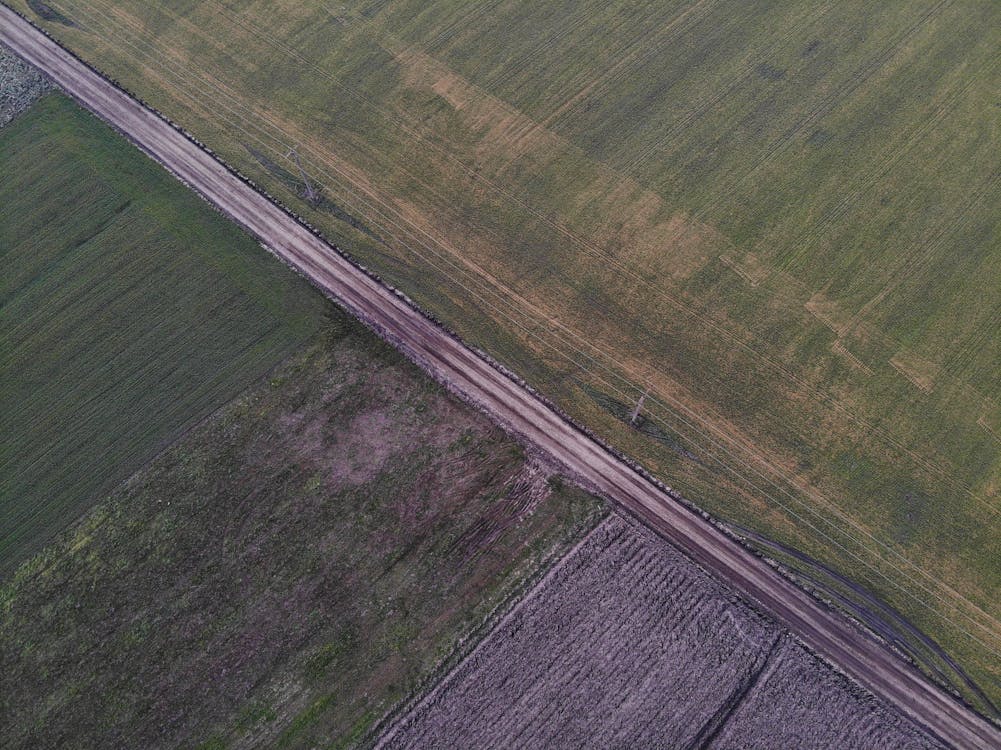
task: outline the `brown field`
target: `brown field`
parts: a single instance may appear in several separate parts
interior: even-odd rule
[[[754,611],[731,590],[716,583],[690,561],[634,523],[615,514],[590,534],[508,615],[468,658],[386,732],[378,744],[381,749],[423,747],[512,748],[516,747],[829,748],[936,748],[940,745],[810,653],[783,630]]]

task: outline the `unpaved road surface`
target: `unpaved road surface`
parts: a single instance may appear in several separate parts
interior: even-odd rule
[[[720,578],[746,594],[811,647],[948,744],[972,748],[1001,748],[1001,730],[926,680],[922,674],[803,591],[568,422],[525,389],[432,322],[395,293],[358,268],[156,114],[87,67],[6,6],[0,5],[0,40],[41,69],[83,105],[129,137],[137,145],[304,274],[355,315],[374,328],[432,374],[469,401],[488,411],[498,422],[546,454],[588,488],[626,507]]]

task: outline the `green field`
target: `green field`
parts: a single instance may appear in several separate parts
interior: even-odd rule
[[[873,589],[951,651],[998,702],[1001,698],[1001,215],[997,209],[1001,158],[1001,5],[989,0],[866,2],[752,2],[693,0],[662,2],[373,2],[50,0],[63,19],[45,28],[179,122],[371,266],[704,508],[804,550]],[[293,143],[326,199],[315,211],[296,197],[296,170],[285,156]],[[628,430],[621,417],[648,386],[647,430]]]
[[[203,748],[333,748],[353,746],[393,707],[473,644],[492,611],[524,588],[604,511],[601,503],[571,488],[549,492],[541,476],[534,481],[519,447],[481,416],[459,403],[360,325],[334,313],[312,342],[193,430],[95,506],[88,515],[0,586],[0,746],[8,750],[54,747]]]
[[[241,232],[112,131],[64,97],[51,94],[0,132],[0,261],[0,412],[4,414],[3,450],[0,456],[0,573],[6,574],[98,499],[191,426],[256,380],[310,337],[322,322],[326,307],[321,298]]]

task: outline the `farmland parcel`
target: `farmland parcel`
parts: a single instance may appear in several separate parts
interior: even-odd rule
[[[104,747],[303,747],[352,745],[386,709],[405,697],[482,625],[493,609],[527,585],[542,566],[597,521],[604,507],[579,491],[559,488],[488,420],[455,401],[395,352],[321,298],[124,141],[63,97],[50,95],[0,133],[3,157],[17,167],[3,174],[28,194],[4,193],[13,204],[4,231],[19,231],[5,258],[17,269],[10,286],[37,304],[4,309],[2,336],[17,367],[5,372],[5,390],[43,365],[60,375],[4,396],[3,413],[17,416],[15,437],[32,445],[41,459],[80,452],[48,421],[61,413],[77,439],[99,444],[79,462],[115,488],[88,483],[89,495],[26,495],[32,486],[13,488],[4,506],[28,514],[0,518],[16,535],[10,566],[92,505],[88,513],[0,582],[0,746],[7,748]],[[198,393],[224,375],[239,397],[224,404],[226,390],[211,391],[216,409],[168,447],[146,443],[137,425],[160,427],[158,441],[174,437],[160,410],[167,394],[184,414],[188,392]],[[103,373],[122,404],[96,389],[104,420],[99,426],[78,418],[81,388]],[[286,325],[279,336],[267,315],[248,315],[235,285],[241,280],[265,300],[302,328]],[[262,377],[261,362],[230,348],[229,336],[251,347],[264,334],[280,338],[268,356],[296,347]],[[127,441],[104,444],[102,428],[159,454],[120,484],[139,455]],[[92,207],[116,187],[133,203],[107,216]],[[88,221],[104,221],[99,242],[65,243],[94,229]],[[34,469],[37,484],[53,469],[24,463],[15,479]],[[206,243],[157,242],[168,231]],[[41,344],[65,347],[46,360]],[[171,284],[152,287],[143,271]],[[227,367],[244,366],[242,385]],[[141,381],[119,383],[117,369]],[[119,227],[130,206],[140,213]],[[86,473],[63,480],[87,483]]]
[[[592,523],[601,505],[580,493],[551,491],[509,440],[480,416],[457,403],[355,323],[334,320],[318,339],[156,459],[0,587],[0,707],[4,714],[0,743],[5,747],[190,747],[212,739],[212,747],[302,747],[351,745],[395,702],[404,699],[504,598],[519,590],[541,564]]]
[[[308,347],[216,413],[95,506],[87,516],[0,586],[0,743],[4,748],[111,747],[299,748],[352,746],[393,703],[404,699],[503,601],[523,587],[543,564],[593,523],[602,505],[579,492],[550,490],[513,444],[484,418],[458,403],[357,324],[334,319]]]
[[[614,514],[568,555],[439,686],[413,707],[378,743],[380,750],[411,748],[665,747],[676,748],[818,748],[924,750],[942,747],[807,652],[802,646],[649,532]]]
[[[1001,160],[996,98],[1001,80],[1001,7],[991,2],[708,2],[633,3],[409,2],[327,4],[210,0],[205,3],[60,0],[44,4],[57,15],[34,20],[186,127],[364,261],[704,507],[810,553],[879,593],[958,656],[996,700],[1001,694],[1001,530],[998,488],[1001,477],[1001,286],[997,191]],[[622,421],[645,388],[651,388],[639,431]],[[322,195],[309,206],[296,155]]]

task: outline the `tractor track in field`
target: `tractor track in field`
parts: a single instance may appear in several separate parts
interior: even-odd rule
[[[590,491],[614,501],[638,517],[720,579],[735,587],[819,654],[949,745],[974,748],[1001,747],[1001,730],[929,680],[877,640],[807,593],[678,497],[569,420],[520,381],[466,345],[397,292],[354,263],[221,162],[181,130],[81,61],[12,9],[0,3],[0,40],[51,77],[63,90],[124,135],[200,195],[263,242],[272,251],[457,394],[480,409]]]

